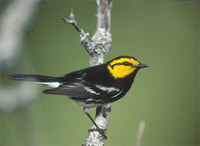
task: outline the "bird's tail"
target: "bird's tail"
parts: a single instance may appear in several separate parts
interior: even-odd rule
[[[53,88],[55,88],[59,86],[60,85],[59,78],[57,77],[52,77],[46,76],[26,74],[10,74],[12,75],[8,75],[8,78],[12,80],[17,80],[28,81],[35,82],[45,85],[49,86]]]

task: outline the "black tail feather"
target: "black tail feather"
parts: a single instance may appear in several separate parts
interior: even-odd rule
[[[58,94],[59,93],[58,89],[59,90],[58,88],[53,88],[55,89],[51,89],[43,90],[44,95],[45,94]]]
[[[26,81],[39,82],[57,82],[58,80],[58,78],[56,77],[43,76],[39,75],[23,74],[10,74],[12,75],[8,75],[8,78],[12,80],[22,80]]]

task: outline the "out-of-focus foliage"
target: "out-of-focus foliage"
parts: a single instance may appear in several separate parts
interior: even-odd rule
[[[199,11],[200,7],[199,2],[189,1],[113,1],[111,30],[113,42],[112,49],[106,56],[106,61],[120,55],[129,55],[134,56],[144,63],[151,66],[139,72],[132,88],[126,96],[126,97],[112,104],[112,110],[107,134],[108,138],[106,145],[133,145],[138,123],[142,120],[146,121],[146,125],[141,143],[143,145],[199,145],[199,124],[198,98],[199,59],[199,23],[200,15]],[[56,76],[60,75],[89,66],[89,59],[87,54],[83,47],[79,44],[79,38],[73,27],[62,22],[60,18],[69,14],[71,8],[74,8],[75,17],[81,27],[92,35],[96,28],[96,4],[92,1],[63,1],[45,0],[41,4],[38,14],[33,22],[31,30],[28,32],[21,58],[15,68],[9,73],[32,73]],[[87,131],[92,124],[84,114],[80,106],[62,96],[40,94],[40,99],[32,104],[28,107],[11,113],[0,113],[0,145],[79,145],[84,142],[87,136]],[[26,60],[32,60],[32,66],[27,66]],[[39,85],[41,92],[45,87]],[[1,4],[8,4],[4,2]]]

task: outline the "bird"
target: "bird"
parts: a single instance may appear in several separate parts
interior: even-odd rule
[[[83,110],[96,127],[97,131],[106,138],[103,131],[99,128],[89,113],[89,108],[96,107],[104,105],[109,104],[116,101],[125,96],[131,87],[138,71],[142,68],[148,67],[148,65],[144,64],[139,61],[134,57],[130,56],[119,56],[103,64],[98,65],[86,68],[59,76],[60,77],[55,77],[39,75],[29,74],[11,74],[7,77],[12,80],[18,80],[35,82],[41,84],[49,86],[50,88],[43,91],[44,94],[53,94],[66,96],[76,102],[80,105],[83,106]]]

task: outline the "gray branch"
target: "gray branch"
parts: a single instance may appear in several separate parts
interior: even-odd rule
[[[111,19],[110,15],[112,4],[112,0],[96,0],[97,8],[98,6],[97,19],[97,29],[95,33],[92,38],[92,41],[89,41],[88,36],[89,38],[89,33],[85,33],[82,28],[79,27],[75,19],[74,20],[74,15],[73,10],[71,10],[70,19],[65,19],[67,18],[62,17],[62,20],[66,23],[73,25],[80,36],[80,41],[90,56],[90,65],[93,66],[101,64],[104,62],[104,57],[105,53],[111,50],[111,40],[112,42],[110,31],[110,19]],[[101,107],[97,107],[96,111],[95,122],[102,130],[103,128],[105,133],[106,133],[109,120],[108,119],[110,115],[111,107],[110,103],[107,105]],[[93,145],[97,145],[101,146],[104,145],[104,138],[99,132],[95,131],[90,131],[88,137],[86,141],[86,145],[93,146]],[[95,129],[95,124],[94,126],[93,124],[91,129]]]
[[[30,24],[31,24],[33,16],[37,9],[38,4],[42,0],[12,0],[7,7],[1,15],[0,28],[0,76],[2,73],[4,69],[13,68],[20,54],[22,46],[25,36]],[[17,109],[17,108],[21,108],[29,103],[34,100],[37,96],[36,97],[37,92],[37,88],[35,85],[29,86],[25,83],[18,84],[18,86],[8,87],[4,88],[1,82],[0,87],[0,110],[7,111],[11,111]]]
[[[145,121],[141,121],[139,124],[138,129],[136,134],[134,146],[140,146],[140,143],[142,136],[143,133],[145,128]]]
[[[72,8],[71,10],[70,17],[70,19],[65,19],[67,18],[62,17],[63,22],[65,22],[65,23],[73,25],[76,30],[78,33],[80,37],[80,42],[84,47],[88,53],[90,55],[94,53],[94,48],[93,50],[94,46],[93,43],[89,41],[88,36],[89,38],[89,33],[85,33],[82,28],[79,27],[74,17],[74,13]]]
[[[92,38],[92,42],[95,44],[94,53],[90,55],[90,62],[92,66],[95,65],[102,64],[104,60],[104,57],[105,53],[111,50],[111,43],[112,39],[111,38],[110,29],[111,25],[110,24],[111,18],[110,16],[112,4],[112,0],[96,0],[97,8],[98,6],[97,19],[97,30],[93,37]],[[111,110],[111,105],[109,104],[101,107],[97,107],[96,112],[95,121],[100,128],[104,129],[104,130],[106,134],[108,124],[109,122],[109,118]],[[101,146],[104,145],[104,138],[102,135],[95,131],[91,131],[93,132],[90,132],[86,141],[86,145],[92,146],[93,145],[97,145]],[[91,127],[94,128],[94,125]]]
[[[20,53],[25,35],[27,31],[28,27],[31,23],[33,21],[31,21],[39,3],[42,0],[13,0],[8,6],[4,12],[1,16],[0,27],[0,69],[6,65],[6,67],[12,67]]]

